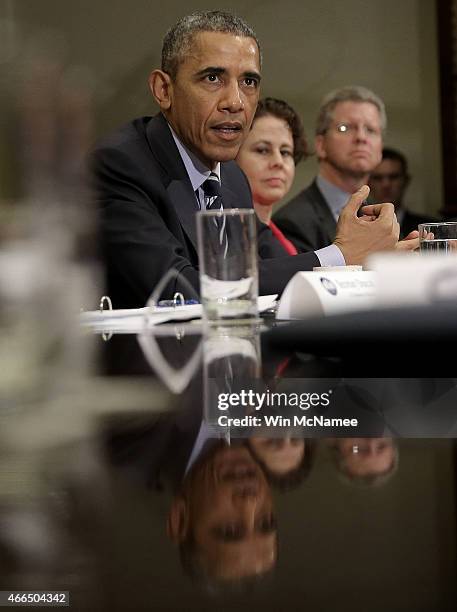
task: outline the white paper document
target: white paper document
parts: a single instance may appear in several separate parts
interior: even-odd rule
[[[145,322],[145,316],[148,315],[147,322],[148,325],[157,325],[163,323],[177,321],[187,321],[193,319],[200,319],[202,316],[202,304],[192,304],[173,307],[158,307],[154,308],[146,307],[135,309],[131,309],[86,311],[80,314],[80,322],[83,327],[87,327],[97,331],[106,331],[132,333],[140,331],[144,328]],[[263,312],[273,307],[277,299],[277,295],[259,296],[258,301],[259,312]]]

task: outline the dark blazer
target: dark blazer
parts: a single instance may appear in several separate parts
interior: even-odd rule
[[[432,223],[438,221],[436,218],[429,216],[418,214],[406,210],[400,227],[400,237],[403,238],[407,235],[413,230],[417,230],[420,223]]]
[[[116,308],[127,308],[143,306],[160,280],[173,267],[180,276],[169,283],[162,296],[170,298],[177,289],[188,293],[180,283],[182,277],[199,292],[197,245],[195,215],[198,209],[196,197],[186,170],[165,119],[161,114],[154,117],[139,118],[121,128],[98,144],[92,155],[91,166],[95,192],[100,208],[100,228],[107,274],[107,290]],[[261,294],[280,293],[294,274],[301,270],[309,270],[320,262],[314,253],[292,257],[286,255],[266,224],[259,223],[259,289]],[[221,182],[224,207],[252,208],[252,201],[247,178],[234,162],[221,163]]]
[[[295,245],[299,252],[313,251],[328,246],[333,242],[336,232],[336,222],[326,200],[317,185],[315,180],[308,187],[301,192],[273,216],[274,221],[286,236]]]
[[[146,415],[138,415],[110,423],[102,433],[103,448],[109,458],[109,463],[123,474],[129,481],[161,491],[168,485],[173,490],[179,489],[202,422],[202,403],[194,401],[192,407],[185,396],[180,398],[184,403],[186,409],[156,416]]]

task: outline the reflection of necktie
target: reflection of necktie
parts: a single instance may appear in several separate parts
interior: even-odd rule
[[[204,203],[207,210],[214,211],[223,210],[223,206],[220,182],[218,176],[212,172],[202,185],[202,187],[204,194]],[[219,241],[224,258],[227,258],[228,245],[228,241],[226,227],[226,220],[224,216],[220,218],[215,217],[215,223],[218,229]]]

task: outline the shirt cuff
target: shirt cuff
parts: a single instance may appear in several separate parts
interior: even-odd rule
[[[336,245],[333,244],[318,250],[314,252],[318,258],[320,262],[321,266],[345,266],[346,264],[343,255],[341,251]]]

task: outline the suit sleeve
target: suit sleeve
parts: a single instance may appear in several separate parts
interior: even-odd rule
[[[190,297],[188,283],[198,295],[199,291],[198,259],[194,248],[187,242],[178,218],[169,201],[163,183],[147,157],[132,156],[119,146],[104,146],[94,152],[91,159],[92,173],[100,214],[100,225],[104,260],[106,265],[108,290],[115,308],[130,308],[143,306],[166,273],[174,268],[178,274],[172,278],[161,294],[161,298],[170,299],[176,291],[181,291],[186,297]],[[314,252],[295,256],[284,255],[284,251],[267,226],[260,224],[259,236],[259,288],[262,295],[282,292],[290,278],[298,271],[309,270],[320,262]]]
[[[99,221],[104,259],[106,263],[108,288],[115,308],[123,307],[127,308],[143,306],[159,282],[170,269],[175,269],[179,274],[163,290],[161,297],[171,298],[175,291],[183,291],[186,296],[189,292],[181,282],[182,277],[199,293],[198,271],[190,261],[183,244],[186,239],[178,240],[177,235],[181,230],[172,212],[163,205],[164,196],[156,188],[156,199],[151,191],[151,181],[145,182],[145,169],[135,164],[130,156],[119,149],[106,147],[95,150],[90,161],[96,197],[99,207]]]
[[[310,219],[304,222],[285,215],[278,214],[274,216],[274,221],[279,228],[284,234],[294,245],[300,253],[306,253],[322,247],[322,244],[317,244],[316,235],[316,229],[312,220]],[[306,231],[304,231],[304,226],[306,227]]]
[[[303,271],[311,271],[315,265],[319,267],[320,263],[316,254],[312,251],[294,256],[284,254],[284,250],[278,240],[276,240],[268,226],[259,222],[258,227],[259,272],[259,291],[260,295],[268,295],[278,293],[282,293],[290,279],[298,272]]]

